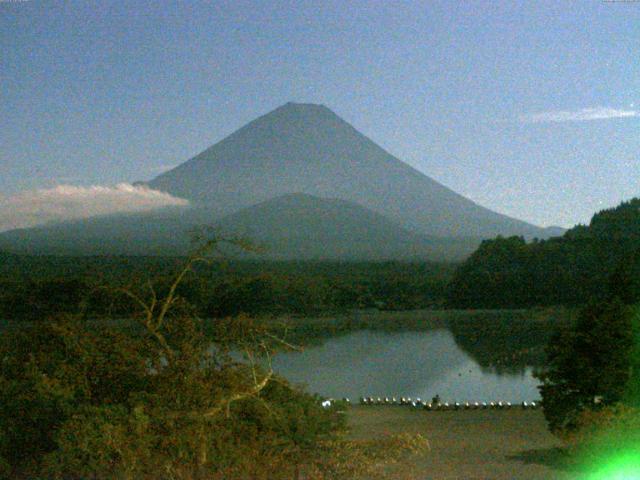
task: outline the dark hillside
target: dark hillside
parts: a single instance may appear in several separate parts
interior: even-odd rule
[[[601,298],[611,294],[619,296],[628,302],[640,301],[640,199],[636,198],[616,207],[596,213],[588,226],[580,225],[566,232],[564,236],[543,241],[526,242],[522,237],[499,238],[484,241],[476,252],[458,268],[450,286],[449,299],[451,305],[458,307],[490,308],[561,304],[578,305],[591,298]]]
[[[407,230],[380,214],[352,202],[334,199],[323,199],[309,195],[296,193],[282,196],[239,211],[222,219],[217,225],[221,232],[249,238],[264,245],[267,250],[259,257],[276,259],[329,260],[407,260],[462,261],[481,243],[479,238],[446,238],[429,237]]]

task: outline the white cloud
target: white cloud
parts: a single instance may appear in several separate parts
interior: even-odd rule
[[[67,185],[60,185],[52,188],[23,191],[11,196],[0,196],[0,231],[29,227],[46,223],[83,218],[98,215],[126,212],[140,212],[167,206],[188,206],[188,200],[175,197],[167,193],[151,189],[145,186],[134,186],[123,182],[114,187],[100,186],[91,186],[87,187]]]
[[[625,110],[606,107],[597,107],[595,108],[586,108],[574,111],[553,111],[541,112],[523,116],[519,119],[524,122],[536,123],[551,122],[574,122],[581,121],[600,120],[618,118],[640,117],[640,112],[636,110]]]

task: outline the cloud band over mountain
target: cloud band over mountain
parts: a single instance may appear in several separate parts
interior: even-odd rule
[[[123,182],[114,187],[100,186],[91,186],[87,187],[67,185],[60,185],[53,188],[24,191],[12,196],[4,197],[0,195],[0,232],[18,228],[26,228],[54,221],[63,221],[116,213],[139,212],[169,206],[187,206],[189,201],[166,193],[143,186],[134,186]]]
[[[627,110],[604,107],[597,107],[595,108],[586,108],[574,111],[553,111],[541,112],[523,116],[519,119],[524,122],[533,123],[560,122],[573,122],[621,118],[640,117],[640,112],[636,110]]]

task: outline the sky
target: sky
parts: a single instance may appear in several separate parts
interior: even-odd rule
[[[79,205],[95,192],[94,205],[110,194],[121,203],[123,191],[146,205],[150,195],[126,184],[147,180],[197,154],[255,118],[289,101],[324,104],[395,156],[438,181],[488,208],[543,226],[587,223],[593,213],[640,194],[640,1],[523,2],[501,1],[472,2],[308,1],[90,1],[0,0],[0,215],[24,205]]]

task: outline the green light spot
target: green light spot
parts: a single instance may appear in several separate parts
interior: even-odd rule
[[[612,459],[600,468],[598,468],[591,478],[594,480],[640,480],[640,456],[636,451],[632,454],[625,454]]]

